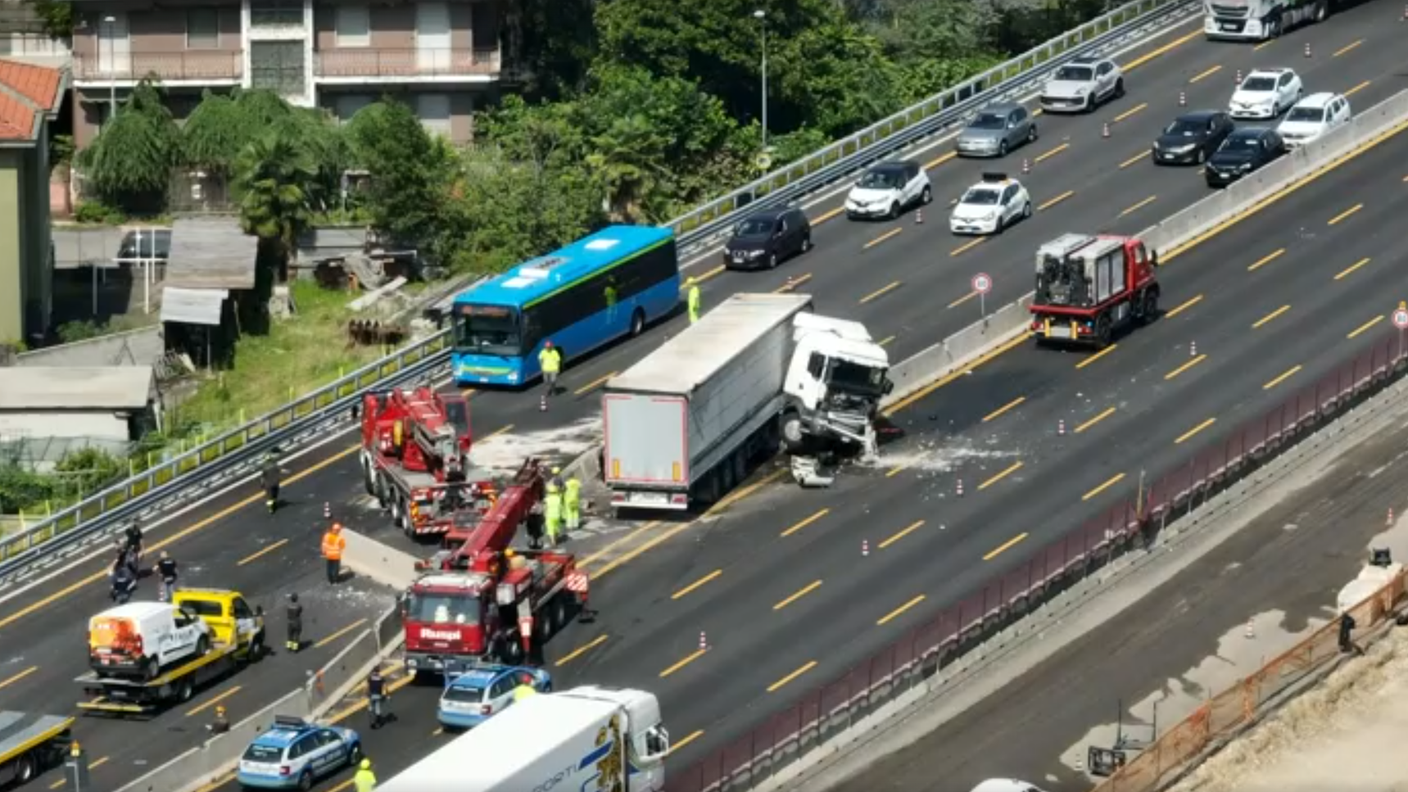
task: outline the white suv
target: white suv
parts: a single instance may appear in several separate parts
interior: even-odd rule
[[[1294,70],[1287,68],[1255,69],[1246,77],[1234,92],[1229,103],[1229,114],[1235,119],[1274,119],[1297,102],[1303,94],[1303,82]]]
[[[893,161],[877,164],[866,171],[847,195],[845,209],[848,218],[883,218],[892,219],[899,216],[903,210],[916,203],[927,205],[932,199],[932,189],[926,172],[918,163],[910,161]]]
[[[1044,87],[1040,96],[1040,104],[1045,112],[1093,112],[1098,105],[1110,99],[1122,97],[1125,92],[1122,69],[1111,59],[1088,57],[1075,58],[1054,71]]]
[[[1287,147],[1292,148],[1305,145],[1318,139],[1330,131],[1349,122],[1351,118],[1351,110],[1347,98],[1338,94],[1323,92],[1306,96],[1293,107],[1277,128]]]

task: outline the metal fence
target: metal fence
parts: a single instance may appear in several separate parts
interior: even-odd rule
[[[1319,671],[1340,654],[1338,620],[1321,627],[1309,637],[1236,684],[1207,701],[1185,719],[1166,732],[1097,787],[1097,792],[1154,792],[1164,786],[1209,749],[1231,738],[1275,708],[1282,694]],[[1404,595],[1404,574],[1400,571],[1386,586],[1348,611],[1360,630],[1373,628],[1383,623]]]
[[[788,708],[769,717],[721,749],[680,770],[670,769],[667,792],[717,792],[746,790],[949,665],[1059,593],[1133,547],[1144,547],[1170,519],[1184,513],[1402,373],[1406,357],[1397,332],[1373,342],[1357,355],[1279,405],[1228,434],[1153,482],[1152,486],[1077,527],[919,627],[828,684],[813,688]],[[1147,789],[1133,784],[1118,790]]]

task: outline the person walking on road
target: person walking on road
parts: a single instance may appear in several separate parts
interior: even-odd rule
[[[265,503],[270,515],[277,510],[281,478],[281,471],[277,458],[272,454],[267,454],[264,459],[260,474],[261,485],[265,493]]]
[[[563,509],[566,531],[568,535],[580,528],[581,490],[581,481],[574,475],[567,479],[563,493]]]
[[[295,654],[301,650],[303,625],[302,621],[303,607],[300,603],[296,592],[289,595],[289,602],[286,609],[287,628],[286,649]]]
[[[177,580],[178,572],[177,563],[166,550],[162,550],[157,564],[154,570],[160,579],[160,602],[172,602]]]
[[[701,297],[701,293],[699,285],[694,277],[690,277],[687,282],[687,306],[689,321],[691,325],[697,322],[700,317]]]
[[[551,340],[546,340],[542,350],[539,354],[539,361],[544,383],[544,389],[540,402],[540,411],[548,411],[548,399],[555,394],[557,381],[561,366],[562,358],[560,350],[555,346]]]
[[[562,523],[563,515],[563,500],[561,487],[555,478],[548,482],[545,488],[544,503],[544,523],[549,546],[554,548],[558,543],[558,538]]]
[[[372,769],[372,764],[369,759],[363,758],[357,771],[354,776],[353,781],[355,792],[371,792],[375,789],[377,781]]]
[[[342,535],[343,527],[340,523],[333,523],[322,539],[321,551],[326,563],[326,570],[328,582],[335,585],[340,581],[341,573],[341,562],[346,543],[345,537]]]
[[[371,729],[378,729],[386,723],[395,719],[386,712],[387,696],[387,689],[385,680],[381,673],[380,668],[376,667],[371,672],[367,680],[369,709],[372,716]]]

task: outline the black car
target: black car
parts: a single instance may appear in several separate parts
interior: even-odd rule
[[[742,220],[733,230],[733,235],[726,244],[723,256],[725,266],[730,269],[772,269],[790,255],[804,253],[811,249],[811,227],[804,212],[796,207],[760,211]]]
[[[1264,166],[1285,154],[1287,150],[1284,140],[1275,130],[1268,128],[1248,128],[1237,130],[1228,136],[1221,146],[1209,159],[1205,169],[1206,183],[1211,187],[1223,187]]]
[[[1207,110],[1191,112],[1180,116],[1167,126],[1153,144],[1152,158],[1156,164],[1201,164],[1216,151],[1223,141],[1235,128],[1227,112]]]
[[[153,260],[159,264],[165,264],[169,258],[171,243],[171,229],[145,229],[140,231],[128,231],[120,242],[116,260],[120,265],[129,265],[138,261]]]

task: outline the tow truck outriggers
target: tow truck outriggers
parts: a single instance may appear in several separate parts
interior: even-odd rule
[[[1131,322],[1148,323],[1157,317],[1160,288],[1157,276],[1157,255],[1136,237],[1068,233],[1040,247],[1037,252],[1035,293],[1029,309],[1033,317],[1028,330],[1038,343],[1061,342],[1092,345],[1100,349],[1108,346],[1117,330]]]

